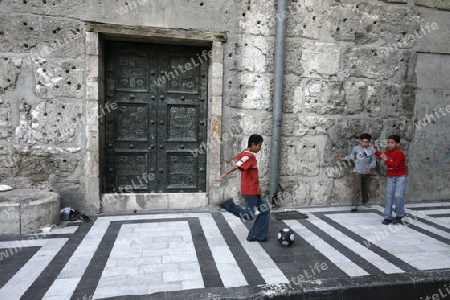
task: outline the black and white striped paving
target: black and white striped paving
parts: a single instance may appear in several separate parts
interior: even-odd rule
[[[98,217],[92,222],[56,229],[47,234],[13,237],[3,237],[0,241],[0,299],[45,299],[49,300],[72,299],[136,299],[152,295],[157,299],[187,299],[219,299],[224,295],[241,295],[257,293],[270,298],[287,291],[299,290],[326,282],[376,282],[387,284],[411,273],[417,280],[429,278],[432,272],[442,271],[441,277],[450,271],[450,202],[407,204],[406,225],[381,225],[383,207],[376,205],[351,214],[348,207],[326,207],[297,209],[309,217],[305,219],[277,221],[272,217],[268,242],[263,243],[247,242],[246,238],[251,224],[222,211],[190,213],[156,213]],[[291,247],[283,247],[276,240],[277,231],[288,226],[296,232],[296,240]],[[421,300],[434,293],[432,289],[415,296]]]

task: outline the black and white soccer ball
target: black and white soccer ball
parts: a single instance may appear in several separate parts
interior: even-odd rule
[[[282,245],[287,247],[291,245],[294,241],[295,237],[294,232],[292,229],[288,228],[284,228],[278,232],[278,240],[281,244]]]

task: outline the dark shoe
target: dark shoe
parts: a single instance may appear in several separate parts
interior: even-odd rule
[[[358,209],[357,210],[358,206],[356,205],[355,204],[353,208],[351,208],[350,212],[356,212]]]
[[[265,242],[268,240],[266,239],[259,239],[249,236],[247,237],[247,241],[252,242],[256,241],[261,242]]]
[[[384,219],[382,222],[383,225],[388,225],[393,222],[392,221],[391,219]]]
[[[397,217],[393,220],[392,224],[399,224],[404,225],[403,220],[402,222],[402,217]]]
[[[228,198],[224,200],[223,200],[220,202],[218,204],[221,209],[226,209],[232,202],[233,204],[233,200],[232,198]]]
[[[90,222],[90,220],[91,222],[90,217],[86,216],[88,215],[82,214],[78,216],[77,219],[85,222]]]

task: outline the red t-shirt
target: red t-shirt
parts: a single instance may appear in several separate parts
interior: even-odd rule
[[[383,153],[386,154],[387,158],[384,162],[388,169],[386,175],[389,176],[400,176],[407,175],[406,167],[405,162],[405,156],[403,152],[398,148],[397,148],[393,150],[388,150]],[[378,158],[379,157],[381,156],[382,152],[378,151],[377,150],[375,154]]]
[[[259,184],[257,162],[256,158],[252,152],[245,150],[237,154],[237,162],[236,164],[239,168],[241,172],[241,195],[261,195],[261,190]]]

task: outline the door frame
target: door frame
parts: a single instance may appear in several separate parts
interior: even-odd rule
[[[123,26],[108,24],[88,23],[86,33],[86,114],[85,133],[86,139],[84,179],[86,210],[92,213],[120,212],[171,209],[188,209],[205,207],[219,201],[220,175],[221,134],[223,74],[224,44],[226,40],[226,34],[192,30]],[[105,143],[103,115],[114,108],[104,106],[105,94],[104,40],[114,40],[123,41],[205,46],[209,48],[208,59],[208,127],[207,131],[206,186],[206,192],[200,193],[103,193],[104,155],[103,147]]]

